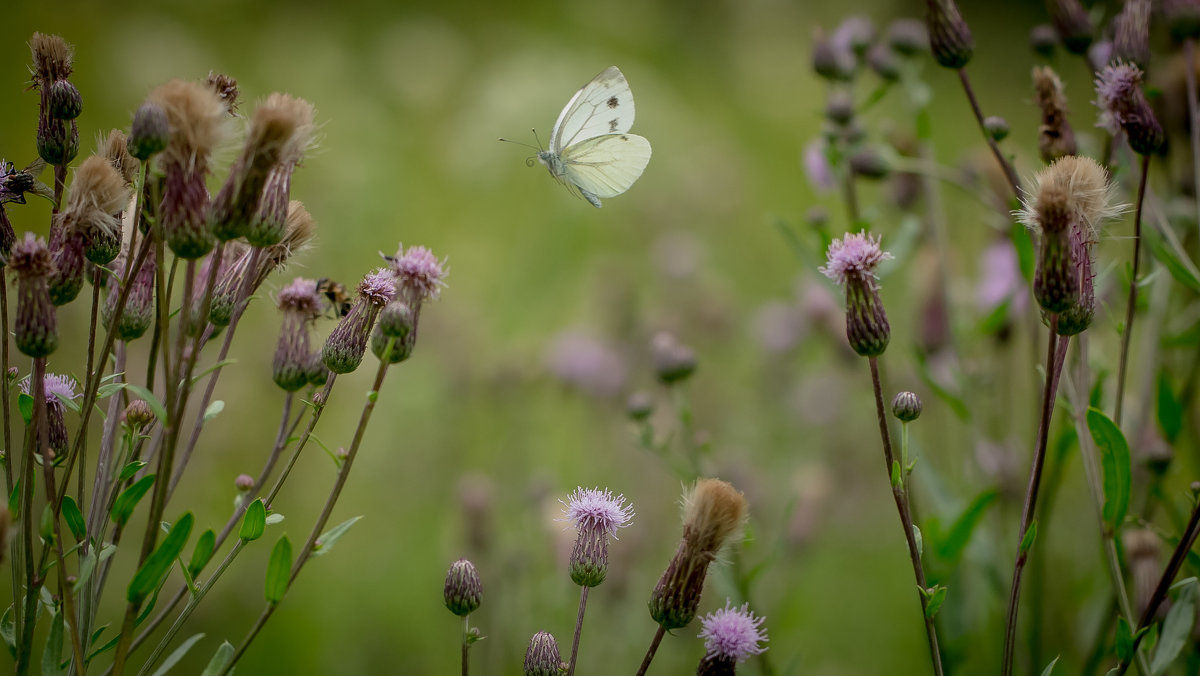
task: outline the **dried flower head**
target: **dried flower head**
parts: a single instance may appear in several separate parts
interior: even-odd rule
[[[705,640],[706,659],[725,659],[735,663],[743,661],[754,655],[763,653],[767,649],[759,644],[768,640],[766,632],[762,627],[765,618],[756,616],[749,609],[749,604],[745,603],[738,607],[732,606],[732,601],[727,599],[725,607],[701,617],[702,630],[698,636]]]
[[[308,101],[285,94],[271,94],[265,104],[289,121],[292,130],[280,148],[279,159],[271,169],[264,184],[262,197],[247,234],[248,241],[255,246],[270,246],[279,242],[286,232],[292,174],[314,142],[314,108]]]
[[[36,31],[29,42],[33,64],[32,75],[34,86],[39,87],[47,86],[55,81],[67,79],[71,75],[74,50],[61,36],[44,34]]]
[[[105,157],[94,155],[85,160],[77,167],[62,211],[58,213],[59,224],[67,233],[76,232],[83,237],[85,254],[91,262],[102,265],[110,262],[120,253],[121,233],[121,222],[118,216],[125,208],[129,199],[129,186],[118,169]]]
[[[1127,134],[1130,147],[1140,154],[1147,155],[1158,151],[1165,141],[1165,134],[1148,102],[1142,89],[1143,73],[1137,65],[1130,63],[1116,63],[1106,67],[1096,75],[1096,88],[1097,98],[1095,103],[1100,110],[1098,125],[1113,134],[1122,130]]]
[[[237,80],[231,76],[213,71],[210,71],[205,80],[205,84],[222,102],[230,115],[236,114],[240,96]]]
[[[135,181],[140,165],[138,159],[131,155],[128,148],[129,143],[125,133],[118,129],[112,129],[107,135],[99,138],[97,143],[101,153],[118,172],[126,185],[131,186]]]
[[[524,676],[560,676],[563,672],[564,667],[556,640],[553,635],[545,631],[539,631],[531,637],[524,660]]]
[[[623,494],[615,496],[607,489],[585,489],[581,487],[568,496],[568,502],[559,501],[564,505],[564,519],[574,525],[578,533],[570,560],[569,570],[572,581],[581,586],[596,587],[605,579],[608,567],[608,537],[616,538],[617,530],[628,526],[633,516],[632,506],[626,504]]]
[[[452,564],[447,573],[444,588],[444,600],[447,607],[454,615],[465,616],[476,610],[480,606],[482,597],[482,588],[480,579],[475,567],[471,562],[465,559],[459,559]]]
[[[729,538],[743,526],[748,514],[747,503],[742,493],[726,482],[716,479],[699,479],[684,499],[683,536],[674,556],[653,590],[649,603],[650,617],[667,630],[685,627],[695,615],[701,596],[708,566]]]
[[[1121,215],[1128,206],[1116,201],[1116,186],[1110,181],[1107,170],[1095,160],[1085,156],[1067,156],[1057,160],[1036,174],[1030,186],[1025,189],[1022,201],[1022,209],[1014,214],[1019,222],[1035,232],[1042,232],[1044,224],[1044,214],[1074,214],[1095,233],[1099,232],[1104,222]],[[1063,228],[1066,224],[1050,224],[1051,228]]]
[[[289,260],[297,254],[306,249],[315,234],[316,228],[316,221],[300,201],[292,200],[288,206],[285,232],[282,240],[265,248],[259,259],[258,267],[254,272],[254,288],[258,288],[271,273],[284,267]]]
[[[1039,127],[1039,149],[1043,160],[1049,163],[1063,156],[1076,154],[1077,148],[1074,132],[1067,119],[1068,109],[1062,81],[1049,66],[1033,68],[1034,99],[1041,112],[1041,123]]]
[[[1112,59],[1119,61],[1132,62],[1143,68],[1147,66],[1150,59],[1149,30],[1151,7],[1151,0],[1125,0],[1122,10],[1113,20],[1114,33]]]

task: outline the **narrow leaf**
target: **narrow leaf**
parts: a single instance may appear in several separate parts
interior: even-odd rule
[[[1165,673],[1189,641],[1195,620],[1195,613],[1197,585],[1193,583],[1184,586],[1175,602],[1171,606],[1162,625],[1161,634],[1151,662],[1151,673],[1155,676]]]
[[[8,649],[9,655],[15,659],[16,653],[15,630],[15,621],[13,615],[13,605],[10,604],[0,619],[0,638],[2,638]]]
[[[337,541],[356,523],[363,517],[360,515],[352,518],[335,526],[321,535],[316,542],[311,556],[315,557],[323,555],[329,552]],[[917,530],[917,536],[919,540],[920,534]]]
[[[64,495],[61,504],[61,513],[77,542],[83,541],[86,536],[86,527],[83,516],[74,498],[69,495]]]
[[[205,634],[199,633],[189,638],[185,641],[163,661],[161,665],[151,676],[165,676],[186,654],[198,641],[204,638]]]
[[[141,386],[130,383],[125,386],[140,398],[145,401],[160,423],[165,423],[167,417],[167,413],[163,405],[156,395],[149,390]]]
[[[126,597],[129,602],[135,605],[143,603],[149,594],[159,586],[159,582],[169,573],[172,563],[182,550],[190,534],[194,521],[194,517],[191,512],[187,512],[175,522],[166,536],[146,560],[130,582]]]
[[[283,597],[287,590],[292,562],[292,554],[290,541],[285,534],[276,543],[271,553],[268,565],[265,586],[265,597],[268,603],[277,604]]]
[[[62,612],[56,612],[53,617],[42,657],[42,676],[59,676],[66,673],[61,664],[64,634],[64,616]]]
[[[188,571],[192,578],[196,578],[210,560],[214,552],[215,542],[215,535],[212,529],[207,529],[198,539],[190,561],[188,567]]]
[[[18,394],[18,407],[22,418],[27,426],[31,424],[33,412],[33,398],[30,394],[23,393]]]
[[[20,517],[20,502],[19,498],[20,496],[21,482],[19,478],[15,483],[12,491],[10,492],[8,500],[8,509],[12,521],[17,521]]]
[[[250,504],[246,511],[239,534],[239,538],[248,542],[253,541],[261,537],[265,530],[265,523],[266,515],[264,503],[260,497]]]
[[[1183,415],[1182,404],[1175,394],[1165,370],[1159,373],[1157,388],[1157,419],[1167,443],[1174,443],[1182,429]]]
[[[912,529],[918,556],[923,556],[923,536],[919,527],[915,524],[913,524]]]
[[[901,485],[901,468],[899,462],[894,460],[893,462],[891,474],[891,485],[894,487]]]
[[[235,650],[232,644],[227,641],[221,644],[202,673],[202,676],[218,676],[223,673],[233,658]]]
[[[72,586],[73,591],[77,592],[84,588],[94,571],[97,561],[96,549],[92,548],[80,561],[75,583]]]
[[[1052,673],[1061,655],[1054,658],[1045,668],[1042,672],[1040,676],[1051,676]]]
[[[107,383],[100,386],[97,390],[97,400],[101,400],[125,388],[126,384],[127,383],[122,382],[118,383]]]
[[[1023,554],[1029,550],[1035,542],[1037,533],[1037,521],[1035,518],[1030,524],[1024,535],[1020,544],[1020,553]]]
[[[1086,418],[1089,431],[1100,453],[1103,472],[1103,486],[1105,499],[1101,514],[1109,530],[1114,533],[1121,527],[1127,513],[1131,495],[1132,467],[1129,447],[1120,429],[1103,413],[1095,408],[1089,408]]]
[[[141,468],[146,466],[146,463],[142,461],[133,461],[124,466],[121,471],[118,480],[119,482],[123,482],[133,477]]]
[[[116,499],[110,514],[113,521],[122,525],[128,521],[139,501],[143,498],[155,481],[156,475],[147,475],[124,490]]]
[[[213,364],[201,372],[192,377],[192,383],[194,384],[207,375],[228,365],[236,363],[236,359],[226,359]]]
[[[998,493],[995,489],[988,489],[979,494],[964,510],[951,527],[944,540],[940,541],[935,551],[940,558],[952,562],[957,561],[968,544],[973,533],[980,522],[987,508],[996,500]]]
[[[1133,639],[1130,627],[1124,617],[1118,618],[1118,624],[1116,632],[1116,650],[1118,658],[1125,662],[1129,662],[1133,654]]]
[[[939,585],[938,584],[929,595],[925,610],[925,616],[929,619],[933,620],[944,601],[949,588]]]

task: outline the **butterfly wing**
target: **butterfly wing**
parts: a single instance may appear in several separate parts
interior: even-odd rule
[[[644,137],[631,134],[607,134],[587,139],[566,148],[560,156],[565,169],[564,178],[573,185],[595,206],[600,207],[598,198],[615,196],[627,191],[643,172],[651,156],[651,146]]]
[[[624,76],[617,67],[613,66],[604,70],[578,91],[562,110],[553,128],[550,141],[550,150],[559,154],[565,149],[586,139],[611,134],[619,134],[629,131],[634,121],[635,111],[631,90]]]

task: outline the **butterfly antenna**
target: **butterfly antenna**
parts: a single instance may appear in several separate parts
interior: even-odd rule
[[[531,132],[532,132],[535,138],[539,152],[541,151],[543,147],[541,143],[535,128],[531,128]]]
[[[536,150],[541,151],[541,148],[525,143],[515,141],[508,139],[502,138],[497,139],[502,142],[506,142],[511,143],[529,148]]]

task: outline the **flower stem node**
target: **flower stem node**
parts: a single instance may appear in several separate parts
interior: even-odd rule
[[[923,404],[920,398],[914,393],[910,391],[902,391],[895,396],[892,402],[892,411],[894,416],[899,420],[905,423],[912,422],[919,418],[923,409]]]
[[[482,588],[480,579],[475,567],[471,562],[465,559],[459,559],[450,566],[446,578],[444,588],[444,599],[446,607],[457,616],[465,616],[475,611],[480,606],[482,597]]]

